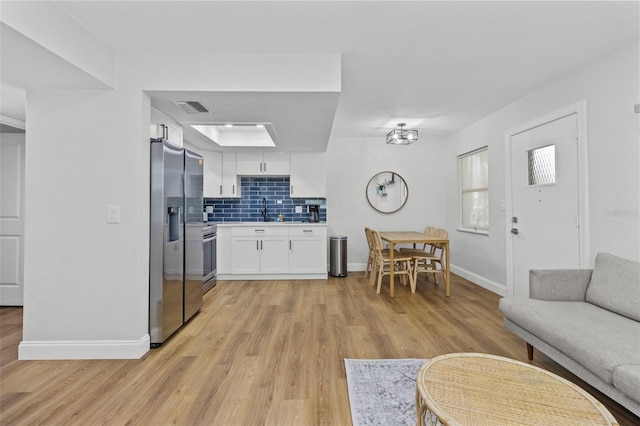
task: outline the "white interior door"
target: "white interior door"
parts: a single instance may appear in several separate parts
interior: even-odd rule
[[[0,306],[23,306],[23,247],[24,213],[24,133],[4,133],[1,138],[0,145]]]
[[[511,136],[510,145],[511,159],[511,207],[512,217],[506,219],[511,222],[512,272],[512,288],[508,289],[508,294],[517,297],[529,297],[529,269],[542,269],[579,268],[580,261],[578,145],[577,114],[572,114]]]

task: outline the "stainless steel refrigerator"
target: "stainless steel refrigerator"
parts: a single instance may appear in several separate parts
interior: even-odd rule
[[[165,139],[151,139],[150,196],[150,262],[149,285],[149,331],[152,348],[160,345],[202,308],[203,262],[202,214],[203,208],[203,158],[197,154],[173,145]]]

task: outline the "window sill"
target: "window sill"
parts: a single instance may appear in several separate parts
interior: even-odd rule
[[[456,228],[457,231],[462,232],[474,234],[489,236],[489,231],[487,230],[474,230],[476,229],[457,227],[459,228]]]

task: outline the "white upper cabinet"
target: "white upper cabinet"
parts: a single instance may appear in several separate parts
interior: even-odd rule
[[[291,153],[290,158],[290,198],[326,198],[324,171],[323,166],[323,158],[322,154],[314,153]]]
[[[152,107],[150,115],[150,138],[165,138],[174,145],[182,147],[183,145],[183,128],[174,120]]]
[[[236,153],[231,153],[223,152],[222,171],[222,191],[221,198],[240,198],[241,196],[240,178],[237,173]]]
[[[222,153],[218,152],[210,152],[207,151],[199,153],[203,156],[204,162],[204,169],[203,192],[204,198],[216,198],[221,196],[222,192]]]
[[[268,152],[264,153],[254,152],[237,152],[237,174],[241,176],[286,176],[290,174],[290,164],[289,153],[276,153]]]
[[[241,194],[240,187],[240,180],[236,172],[236,153],[226,153],[204,151],[200,153],[204,159],[204,187],[203,194],[205,198],[240,198]]]

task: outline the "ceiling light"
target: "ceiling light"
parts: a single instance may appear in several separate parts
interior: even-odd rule
[[[269,123],[260,123],[260,126],[255,123],[235,123],[214,123],[190,124],[191,127],[213,142],[222,147],[276,147],[275,143],[266,127],[272,128]]]
[[[405,123],[398,123],[399,129],[394,129],[387,134],[386,139],[386,144],[406,145],[410,144],[418,140],[418,130],[410,129],[404,129]]]

